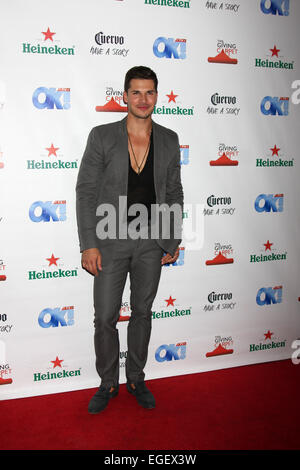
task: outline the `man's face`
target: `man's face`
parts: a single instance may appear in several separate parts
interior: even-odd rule
[[[131,79],[129,88],[127,93],[124,91],[123,97],[124,101],[127,105],[128,109],[128,113],[137,118],[142,119],[146,119],[151,116],[157,101],[157,92],[156,92],[153,80],[145,79]]]

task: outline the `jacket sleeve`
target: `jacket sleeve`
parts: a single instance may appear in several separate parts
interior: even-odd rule
[[[175,204],[176,207],[174,211],[171,211],[171,237],[172,241],[170,254],[173,255],[176,249],[181,242],[182,236],[183,201],[183,190],[181,180],[180,150],[179,142],[177,134],[176,133],[175,149],[167,169],[166,194],[166,201],[169,207]]]
[[[96,130],[94,127],[90,132],[80,166],[76,187],[76,212],[80,251],[98,247],[98,240],[96,234],[96,207],[98,195],[102,182],[104,164],[103,155],[103,149],[101,143],[101,139],[96,134]]]

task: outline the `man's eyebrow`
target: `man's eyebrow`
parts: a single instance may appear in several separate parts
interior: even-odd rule
[[[131,89],[132,92],[139,92],[144,90],[135,89]],[[148,89],[144,91],[149,92],[150,91],[151,92],[155,92],[155,90],[153,87],[152,89]]]

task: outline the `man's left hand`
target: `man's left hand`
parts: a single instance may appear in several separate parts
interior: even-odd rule
[[[173,263],[178,259],[179,255],[179,248],[177,248],[175,252],[174,256],[168,253],[164,256],[161,259],[161,263],[162,265],[166,264]]]

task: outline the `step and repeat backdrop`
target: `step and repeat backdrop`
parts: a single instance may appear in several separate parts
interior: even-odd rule
[[[156,122],[177,131],[180,140],[182,179],[185,197],[184,220],[185,233],[177,263],[163,267],[161,281],[153,307],[152,333],[146,370],[146,379],[203,372],[244,365],[293,358],[297,368],[300,331],[299,157],[300,79],[299,27],[300,3],[295,0],[85,0],[54,0],[47,5],[37,0],[12,0],[0,4],[0,300],[0,399],[25,397],[98,386],[93,343],[93,277],[81,268],[75,211],[75,188],[78,171],[89,132],[94,126],[123,119],[127,113],[122,97],[125,72],[134,65],[150,66],[159,75],[158,100],[153,117]],[[120,340],[120,379],[125,382],[125,362],[127,351],[127,327],[131,312],[129,299],[130,285],[126,283],[118,325]]]

